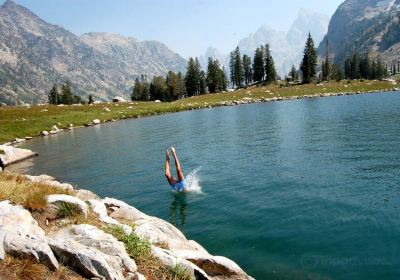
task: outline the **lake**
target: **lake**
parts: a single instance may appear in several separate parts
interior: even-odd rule
[[[256,104],[176,113],[140,119],[121,121],[32,140],[21,146],[39,152],[39,157],[12,167],[33,175],[45,173],[105,196],[121,199],[144,212],[167,220],[182,230],[188,238],[198,241],[213,254],[224,255],[236,261],[244,270],[257,279],[400,279],[400,93],[383,93]],[[176,147],[185,173],[191,173],[192,181],[198,181],[202,191],[176,195],[171,191],[164,177],[165,149],[172,145]]]

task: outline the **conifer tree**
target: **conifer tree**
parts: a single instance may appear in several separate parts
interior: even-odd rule
[[[199,94],[200,82],[200,69],[199,67],[197,57],[196,59],[190,58],[188,62],[188,64],[185,79],[186,92],[189,97],[192,96]]]
[[[274,61],[272,57],[269,44],[266,44],[265,47],[264,51],[265,63],[265,79],[267,84],[269,84],[275,82],[277,78],[277,73],[275,68]]]
[[[358,52],[355,52],[352,57],[350,65],[350,75],[351,79],[359,79],[361,78],[360,63],[360,58]]]
[[[59,97],[59,93],[57,87],[57,86],[58,85],[54,84],[51,90],[48,94],[48,103],[51,105],[57,105],[58,103]]]
[[[239,47],[237,47],[231,54],[230,67],[231,65],[231,81],[234,87],[236,86],[238,88],[242,87],[244,80],[244,72],[241,54],[240,53]]]
[[[61,103],[60,104],[70,105],[73,104],[73,94],[70,85],[71,84],[67,81],[66,83],[62,85],[61,90],[60,99]]]
[[[316,74],[317,58],[317,54],[311,34],[309,32],[309,34],[303,54],[303,59],[300,68],[302,72],[303,79],[303,83],[308,84],[306,83],[311,83],[313,79],[314,79]]]
[[[289,74],[289,77],[290,75],[292,81],[294,82],[298,81],[298,74],[296,69],[294,65],[293,65]]]
[[[329,81],[331,77],[331,66],[330,59],[329,46],[329,42],[327,38],[326,43],[326,54],[324,59],[322,63],[322,80],[325,81]]]
[[[88,104],[93,104],[94,102],[93,96],[91,93],[88,97]]]
[[[252,80],[252,72],[251,59],[248,55],[244,54],[242,60],[244,72],[244,83],[247,85],[251,84]]]
[[[206,93],[207,91],[206,74],[202,69],[199,74],[199,83],[198,94],[202,94],[201,95]]]
[[[261,83],[263,79],[265,74],[264,65],[264,55],[261,48],[257,48],[254,55],[253,62],[253,78],[254,82]]]

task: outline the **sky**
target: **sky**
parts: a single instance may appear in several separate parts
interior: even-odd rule
[[[297,15],[300,8],[332,16],[336,9],[345,0],[203,0],[14,0],[19,4],[25,6],[46,21],[50,23],[59,25],[78,35],[88,32],[109,32],[137,38],[139,40],[157,40],[163,42],[174,51],[186,58],[190,56],[201,56],[209,46],[215,47],[223,53],[228,53],[238,44],[239,40],[254,32],[261,26],[265,24],[277,30],[287,31]],[[0,0],[1,4],[5,1]]]

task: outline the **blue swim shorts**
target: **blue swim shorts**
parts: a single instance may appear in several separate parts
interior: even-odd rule
[[[171,186],[175,191],[180,192],[184,191],[186,187],[186,183],[185,180],[180,180],[182,181],[177,181],[173,184]]]

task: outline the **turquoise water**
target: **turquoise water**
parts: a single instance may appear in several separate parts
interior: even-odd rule
[[[197,240],[212,253],[230,257],[257,279],[400,279],[400,93],[386,93],[257,104],[178,113],[135,120],[130,120],[82,129],[42,139],[35,139],[22,146],[39,152],[40,157],[15,167],[32,174],[45,173],[94,191],[100,195],[119,198],[145,212],[165,219],[178,226],[189,238]],[[170,191],[163,174],[165,148],[172,145],[176,147],[186,174],[198,169],[194,178],[199,179],[202,192],[177,195]]]

